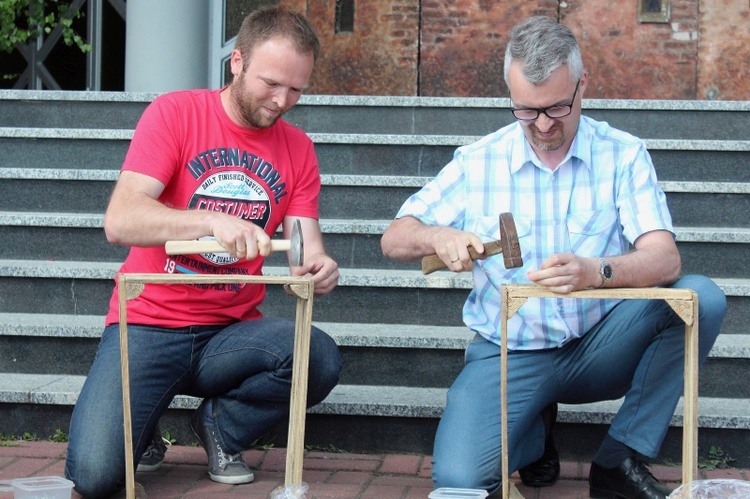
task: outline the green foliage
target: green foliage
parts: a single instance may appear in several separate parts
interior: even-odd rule
[[[273,442],[264,443],[260,443],[260,438],[252,442],[250,448],[254,450],[258,450],[265,451],[275,448],[275,446]]]
[[[715,446],[711,446],[709,450],[709,455],[707,460],[702,460],[698,463],[698,467],[707,470],[723,469],[731,467],[729,463],[730,463],[736,460],[728,455],[719,447]]]
[[[62,26],[62,39],[67,46],[75,45],[84,53],[89,52],[91,47],[72,27],[73,20],[82,17],[84,13],[79,10],[71,11],[70,3],[58,0],[0,0],[0,51],[11,53],[17,45],[27,43],[43,34],[48,35],[58,26]]]
[[[53,442],[65,443],[68,442],[68,435],[60,429],[56,429],[55,434],[49,438]]]
[[[162,437],[168,444],[169,445],[174,445],[177,441],[176,439],[171,436],[169,431],[166,431],[164,436]]]
[[[16,447],[20,445],[17,443],[17,439],[12,436],[1,434],[0,435],[0,447]]]

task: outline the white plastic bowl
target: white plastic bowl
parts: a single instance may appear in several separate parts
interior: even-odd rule
[[[48,476],[44,477],[34,477],[30,478],[14,479],[10,481],[14,495],[14,499],[70,499],[72,494],[73,482],[64,478],[53,476]]]
[[[478,489],[454,488],[447,488],[440,488],[433,491],[429,494],[428,499],[483,499],[488,496],[488,492],[484,490]]]

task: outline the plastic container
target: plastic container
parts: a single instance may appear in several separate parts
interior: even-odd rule
[[[484,490],[480,489],[452,488],[440,488],[433,491],[429,494],[428,499],[483,499],[488,496],[488,492]]]
[[[14,495],[14,499],[70,499],[72,494],[72,489],[74,485],[72,481],[56,476],[48,476],[44,477],[36,477],[30,478],[14,479],[9,482],[12,488]]]
[[[696,481],[681,486],[670,494],[669,499],[747,499],[750,495],[750,482],[741,480],[731,479],[713,479]]]
[[[304,481],[300,484],[293,484],[286,486],[279,486],[272,491],[270,495],[270,499],[307,499],[309,487]]]

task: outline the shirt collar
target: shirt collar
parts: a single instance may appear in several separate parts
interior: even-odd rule
[[[542,169],[543,165],[539,159],[523,133],[520,123],[515,123],[516,131],[515,129],[516,136],[513,141],[512,160],[510,167],[511,173],[515,173],[521,169],[526,164],[530,163]],[[579,122],[578,129],[570,148],[561,164],[568,162],[573,156],[589,169],[591,169],[590,125],[582,116]]]

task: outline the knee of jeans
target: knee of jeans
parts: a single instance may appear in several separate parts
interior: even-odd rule
[[[341,367],[341,362],[326,362],[316,365],[310,364],[308,387],[308,406],[315,405],[325,399],[328,395],[338,383]]]
[[[483,475],[479,469],[475,467],[465,466],[465,463],[454,460],[447,462],[437,460],[433,462],[432,478],[436,488],[446,487],[449,488],[464,488],[490,490],[496,489],[497,483],[493,484],[490,482],[497,482],[497,480],[490,480],[489,477]]]
[[[674,287],[692,289],[698,296],[698,305],[702,314],[708,314],[715,316],[723,317],[727,309],[727,297],[718,285],[708,277],[700,275],[688,275],[681,278],[675,283]]]
[[[86,498],[91,498],[108,497],[122,488],[123,484],[122,478],[117,472],[113,470],[113,465],[104,461],[81,466],[82,462],[73,467],[69,457],[66,465],[65,474],[67,479],[71,480],[74,484],[74,488],[77,493]]]
[[[314,347],[311,343],[311,354],[309,372],[308,395],[308,403],[312,405],[316,404],[323,400],[338,383],[342,364],[340,353],[338,347],[333,339],[329,336],[321,331],[314,328],[313,336],[314,342]]]

